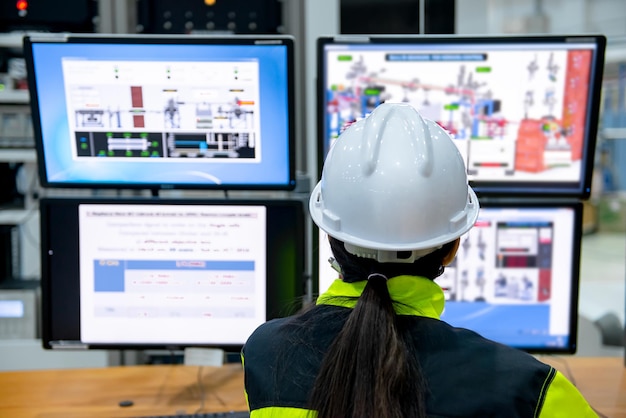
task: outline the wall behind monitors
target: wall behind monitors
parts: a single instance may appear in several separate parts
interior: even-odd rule
[[[455,0],[377,0],[364,2],[360,0],[340,0],[340,28],[342,34],[453,34],[455,30]],[[423,12],[424,16],[419,15]]]
[[[42,31],[47,32],[78,32],[83,33],[94,32],[98,14],[98,2],[94,0],[65,0],[61,8],[56,2],[44,1],[19,1],[0,1],[0,32]]]
[[[47,35],[25,37],[24,49],[29,79],[34,133],[42,185],[46,187],[123,188],[166,189],[170,188],[261,189],[289,190],[295,188],[294,63],[293,37],[283,36],[119,35]]]
[[[387,101],[412,103],[426,118],[434,120],[450,132],[466,162],[469,180],[478,195],[499,196],[538,196],[587,198],[590,192],[606,39],[602,36],[522,36],[486,37],[393,35],[347,36],[318,38],[318,160],[320,169],[329,148],[344,128],[352,122],[367,115],[376,105]]]
[[[478,219],[473,228],[461,238],[461,243],[455,259],[435,281],[443,290],[446,301],[442,319],[454,326],[471,329],[488,338],[513,347],[536,353],[572,353],[576,351],[577,336],[578,300],[582,206],[580,202],[518,202],[482,202]],[[339,275],[327,261],[332,255],[325,232],[318,230],[319,241],[316,262],[319,292],[324,292]]]
[[[42,303],[42,340],[45,348],[183,348],[189,346],[209,346],[238,351],[253,330],[268,319],[293,313],[297,299],[304,293],[304,213],[301,201],[283,200],[178,200],[150,199],[41,199]]]
[[[273,34],[280,33],[283,28],[282,10],[283,2],[279,0],[257,0],[253,1],[245,0],[212,1],[180,0],[174,2],[167,0],[136,0],[138,26],[136,30],[140,33],[158,33],[162,34],[216,32],[240,34]]]

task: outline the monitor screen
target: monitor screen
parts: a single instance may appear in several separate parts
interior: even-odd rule
[[[403,36],[363,36],[323,37],[318,39],[318,155],[319,171],[330,147],[346,126],[367,115],[379,104],[385,102],[407,102],[417,108],[423,116],[438,123],[450,133],[466,162],[469,180],[478,195],[509,196],[562,196],[586,198],[590,192],[606,40],[603,36],[525,36],[521,37]]]
[[[481,202],[479,217],[473,228],[463,236],[456,258],[435,281],[442,287],[446,300],[445,308],[441,319],[455,326],[470,329],[492,340],[533,353],[572,353],[576,351],[582,207],[581,203],[532,203],[528,202],[492,203]],[[325,232],[318,230],[319,243],[317,261],[319,292],[323,293],[338,276],[328,261],[332,254]]]
[[[302,202],[295,200],[248,201],[226,200],[198,201],[144,198],[139,199],[42,199],[41,203],[43,342],[44,348],[182,348],[190,346],[220,347],[237,351],[254,329],[268,319],[293,313],[304,290],[304,215]]]
[[[30,91],[34,134],[41,182],[47,187],[121,188],[167,189],[182,188],[290,190],[295,187],[294,64],[293,38],[286,36],[235,36],[223,37],[192,35],[71,35],[50,34],[24,37],[24,50]]]

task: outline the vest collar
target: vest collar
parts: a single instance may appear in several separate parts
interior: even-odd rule
[[[391,298],[394,302],[394,309],[398,315],[413,315],[439,319],[444,307],[445,301],[444,293],[440,286],[433,281],[423,277],[403,275],[391,278],[386,282]],[[327,291],[319,296],[316,303],[320,305],[329,305],[353,308],[368,281],[362,281],[350,283],[337,279],[331,285]]]

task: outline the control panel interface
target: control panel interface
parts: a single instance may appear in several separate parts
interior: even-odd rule
[[[325,39],[321,51],[320,99],[322,156],[326,155],[343,130],[356,120],[366,117],[375,107],[384,102],[402,102],[411,104],[426,118],[435,121],[450,134],[465,161],[469,180],[478,186],[477,192],[546,194],[545,187],[566,188],[565,192],[578,195],[585,194],[589,174],[588,161],[592,159],[599,102],[598,60],[603,53],[602,47],[589,40],[548,41],[535,39],[508,41],[506,37],[496,41],[448,38],[407,40],[381,37],[369,43]]]
[[[240,344],[252,331],[266,320],[266,206],[138,205],[116,205],[80,204],[79,209],[80,274],[80,339],[86,343],[146,344],[162,342],[166,338],[171,344],[216,341],[222,344]]]
[[[257,61],[241,62],[225,62],[91,61],[64,59],[62,65],[70,135],[73,139],[73,158],[178,158],[228,158],[234,161],[260,161],[262,140],[260,131],[259,84],[259,66]]]
[[[292,190],[295,186],[294,59],[293,38],[287,36],[259,37],[239,36],[108,36],[104,35],[55,37],[25,37],[24,48],[29,77],[34,136],[41,182],[44,187],[161,189],[220,189]]]
[[[463,236],[455,259],[435,281],[442,288],[446,303],[441,319],[455,326],[471,329],[490,339],[513,346],[546,350],[567,348],[572,342],[572,313],[576,312],[579,253],[576,223],[579,215],[570,207],[534,208],[530,207],[510,208],[481,208],[479,217],[473,228]],[[331,254],[326,234],[320,230],[319,289],[322,293],[339,276],[327,261]]]

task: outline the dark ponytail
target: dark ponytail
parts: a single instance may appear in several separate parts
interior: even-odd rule
[[[367,278],[368,282],[343,328],[327,351],[310,396],[310,407],[318,412],[318,418],[357,418],[375,417],[379,418],[426,417],[425,399],[426,383],[413,353],[411,336],[399,324],[387,286],[387,278],[402,274],[418,274],[433,279],[441,273],[441,259],[452,248],[448,245],[415,263],[408,265],[390,264],[386,265],[356,257],[346,252],[341,242],[331,238],[333,253],[341,266],[345,281],[355,281]]]

